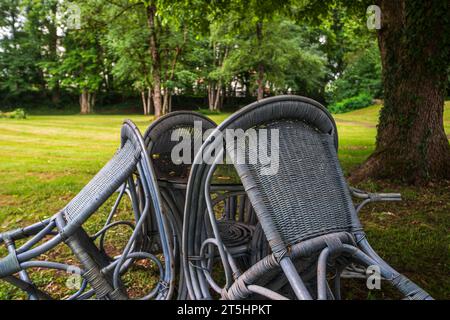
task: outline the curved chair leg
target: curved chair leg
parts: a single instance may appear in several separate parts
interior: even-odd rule
[[[373,265],[377,265],[380,269],[380,275],[390,282],[395,287],[407,298],[413,300],[432,300],[431,296],[421,288],[407,278],[396,271],[380,258],[367,243],[363,245],[365,249],[369,248],[379,258],[375,258],[358,248],[347,244],[343,244],[340,247],[332,248],[327,247],[323,249],[319,257],[318,268],[318,277],[317,281],[318,291],[318,299],[323,300],[327,299],[328,293],[326,277],[327,259],[332,254],[336,254],[345,253],[351,257],[351,259],[367,267]]]
[[[285,274],[288,280],[298,299],[303,300],[311,300],[312,298],[296,269],[290,258],[286,256],[282,258],[279,262],[281,267]]]
[[[82,264],[85,271],[83,276],[95,292],[98,299],[119,299],[123,300],[128,298],[126,294],[122,292],[121,288],[114,289],[111,275],[102,273],[101,270],[109,264],[107,257],[97,248],[84,230],[80,228],[71,236],[64,241],[71,249],[77,258]],[[58,228],[63,229],[65,224],[61,216],[60,215],[57,219]]]
[[[366,238],[362,238],[358,244],[362,251],[363,252],[377,263],[379,264],[382,269],[386,270],[386,275],[382,274],[389,281],[401,292],[402,292],[407,299],[416,300],[434,300],[426,291],[421,288],[416,284],[400,273],[393,268],[379,256],[369,244]]]
[[[34,295],[40,300],[53,300],[51,296],[50,296],[46,293],[44,291],[40,290],[30,283],[21,279],[17,278],[14,276],[8,276],[1,279],[5,281],[28,293],[29,295],[33,294]]]

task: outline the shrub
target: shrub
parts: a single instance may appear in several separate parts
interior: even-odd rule
[[[0,110],[0,118],[19,119],[26,119],[27,115],[25,110],[22,108],[18,108],[10,112],[1,112]]]
[[[336,103],[329,106],[329,111],[333,113],[343,113],[363,108],[369,106],[373,103],[373,99],[372,96],[367,93],[362,93],[358,95],[350,98],[348,98]]]
[[[200,108],[196,111],[204,115],[216,115],[220,114],[220,111],[218,110],[213,110],[215,111],[207,109]]]

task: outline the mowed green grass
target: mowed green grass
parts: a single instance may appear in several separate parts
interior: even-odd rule
[[[129,118],[135,122],[143,133],[153,118],[140,115],[63,115],[41,116],[33,115],[24,120],[0,119],[0,232],[44,219],[61,209],[95,174],[114,153],[120,143],[120,128],[124,118]],[[436,298],[450,298],[450,235],[450,186],[444,182],[420,188],[373,181],[367,181],[359,186],[372,191],[392,191],[404,193],[405,202],[371,205],[360,214],[372,244],[387,261],[424,287]],[[362,162],[374,149],[379,106],[371,107],[345,114],[335,115],[339,133],[339,157],[346,173]],[[20,293],[0,281],[0,299],[24,297]],[[446,102],[444,122],[446,131],[450,136],[450,102]],[[392,296],[390,289],[369,293],[369,298],[388,298]],[[359,289],[353,286],[346,298],[368,297]],[[217,123],[223,121],[229,114],[210,116]],[[53,279],[46,274],[41,272],[42,284]],[[102,222],[101,217],[93,223]],[[66,252],[60,259],[67,258]],[[56,297],[61,294],[55,289]]]

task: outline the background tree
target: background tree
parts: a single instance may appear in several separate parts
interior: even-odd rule
[[[340,76],[336,79],[329,82],[327,93],[328,102],[333,103],[365,93],[374,98],[383,98],[383,87],[381,74],[382,70],[381,66],[380,53],[377,44],[373,41],[367,43],[371,46],[360,50],[355,51],[347,55],[345,59],[347,65],[341,72]]]
[[[286,13],[288,10],[290,2],[286,1],[266,0],[267,1],[257,0],[253,0],[243,1],[238,0],[234,1],[230,1],[230,10],[234,12],[238,17],[239,24],[235,25],[239,28],[253,28],[253,37],[254,53],[262,52],[266,39],[264,39],[266,24],[273,20],[274,17],[279,13]],[[261,54],[260,56],[257,56],[256,80],[257,86],[257,100],[264,98],[264,93],[266,70],[270,66],[266,64]]]
[[[41,58],[40,49],[40,44],[36,37],[27,30],[25,26],[29,14],[29,10],[21,0],[5,0],[0,3],[0,28],[2,36],[0,40],[0,90],[5,92],[8,97],[16,97],[21,95],[26,92],[37,92],[45,87],[41,71],[38,65]]]
[[[378,40],[382,59],[385,102],[381,111],[375,152],[359,170],[354,173],[354,179],[360,179],[364,177],[397,178],[411,182],[420,183],[436,178],[450,177],[450,146],[443,127],[443,111],[448,75],[447,65],[450,60],[450,3],[446,1],[436,1],[426,2],[415,0],[383,1],[376,1],[382,11],[381,29],[378,33]]]
[[[434,1],[426,2],[418,0],[379,0],[374,2],[381,8],[381,29],[376,32],[381,55],[384,95],[384,105],[381,111],[377,134],[376,149],[366,162],[352,174],[352,181],[358,181],[367,177],[399,179],[412,183],[422,183],[435,178],[450,177],[450,146],[443,127],[443,109],[448,76],[448,62],[450,58],[450,19],[448,13],[450,9],[448,1]],[[374,3],[368,1],[331,1],[324,5],[323,1],[311,0],[309,1],[299,1],[295,9],[298,20],[318,20],[322,17],[330,15],[337,4],[345,6],[350,14],[364,22],[367,8]]]
[[[241,70],[230,70],[225,64],[231,53],[238,45],[235,40],[233,30],[237,17],[235,14],[231,13],[220,18],[222,19],[211,24],[210,29],[210,34],[207,53],[208,53],[209,60],[205,65],[210,67],[207,74],[208,88],[208,103],[210,111],[218,111],[222,109],[227,86],[240,71]]]
[[[80,112],[83,114],[93,113],[97,95],[100,88],[107,85],[107,81],[104,77],[108,74],[107,59],[106,54],[101,42],[104,26],[94,19],[96,12],[99,8],[92,7],[87,3],[80,1],[78,4],[83,18],[79,29],[70,29],[66,27],[62,31],[64,34],[61,44],[64,49],[58,61],[52,61],[45,63],[48,75],[48,81],[53,86],[58,83],[67,90],[76,92],[79,96]]]
[[[38,68],[38,74],[42,84],[41,88],[43,92],[51,90],[51,100],[53,104],[58,105],[60,101],[60,84],[59,79],[52,79],[52,81],[48,81],[48,76],[45,72],[45,66],[49,64],[58,64],[60,52],[58,48],[60,44],[60,38],[58,34],[58,28],[62,28],[58,19],[58,14],[65,9],[60,8],[61,1],[55,0],[38,1],[34,0],[23,0],[27,18],[24,25],[24,28],[33,44],[31,46],[34,50],[38,50],[35,54],[36,58],[35,63]]]
[[[171,107],[171,93],[174,88],[175,72],[186,43],[188,36],[188,32],[193,32],[199,25],[204,18],[208,5],[198,0],[179,0],[175,1],[161,0],[134,0],[130,6],[121,5],[123,12],[135,5],[140,5],[146,14],[148,31],[148,44],[151,60],[151,67],[153,94],[153,100],[155,115],[157,117],[170,111]]]
[[[72,31],[66,38],[64,42],[66,48],[69,48],[63,56],[59,65],[54,68],[50,68],[50,72],[55,79],[61,79],[61,85],[67,89],[76,91],[79,95],[79,102],[82,115],[83,114],[93,113],[96,98],[96,94],[100,87],[102,82],[101,71],[101,67],[99,60],[98,43],[94,35],[88,36],[78,34],[78,31]]]
[[[256,46],[259,40],[253,36],[253,28],[241,29],[232,46],[233,48],[224,62],[225,72],[229,74],[241,74],[246,71],[250,73],[256,85],[256,91],[260,91],[259,72],[260,64],[264,64],[265,94],[283,94],[295,92],[307,95],[316,88],[324,86],[325,65],[326,61],[315,45],[310,43],[305,39],[302,28],[287,19],[279,17],[265,24],[267,28],[263,32],[264,42]],[[278,36],[283,33],[283,37]]]
[[[121,10],[125,10],[126,4],[124,3],[122,7],[118,6],[111,6],[104,9],[104,15],[102,18],[108,25],[106,33],[103,38],[103,44],[112,55],[114,62],[112,68],[112,72],[118,85],[123,88],[131,87],[138,92],[141,98],[144,114],[148,115],[152,113],[152,72],[151,68],[152,64],[148,44],[149,31],[146,25],[146,16],[141,7],[137,6],[128,9],[126,14],[120,14]]]

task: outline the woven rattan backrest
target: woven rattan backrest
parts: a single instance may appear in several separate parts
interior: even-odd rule
[[[145,143],[147,147],[147,151],[154,167],[155,173],[158,179],[168,180],[180,182],[187,182],[191,166],[192,165],[183,163],[179,164],[175,164],[170,156],[173,149],[179,142],[178,140],[172,141],[172,132],[177,131],[177,136],[187,136],[191,137],[191,159],[193,159],[195,151],[193,146],[201,146],[204,132],[217,126],[211,120],[198,113],[187,111],[180,111],[171,113],[157,120],[149,126],[144,136]],[[194,125],[196,121],[201,130],[194,130]]]
[[[266,104],[260,108],[254,108],[244,116],[251,120],[248,126],[237,118],[234,124],[230,123],[229,127],[248,129],[253,128],[259,133],[261,129],[267,130],[268,144],[279,143],[279,156],[278,173],[271,175],[263,175],[262,165],[255,148],[250,148],[248,143],[243,146],[247,162],[243,164],[235,164],[236,169],[254,207],[267,238],[274,252],[284,252],[288,246],[310,238],[334,232],[351,231],[360,227],[337,156],[335,139],[333,130],[322,130],[332,126],[322,123],[331,117],[326,111],[312,104],[305,102],[275,100],[272,105]],[[277,119],[271,119],[266,115],[260,115],[261,111],[279,115]],[[279,141],[273,140],[272,130],[278,130]],[[286,109],[286,117],[283,119],[283,109]],[[306,114],[310,117],[295,116]],[[301,108],[310,108],[307,112]],[[320,124],[313,119],[320,119]],[[276,110],[269,111],[271,107]],[[324,116],[320,117],[321,112]]]

